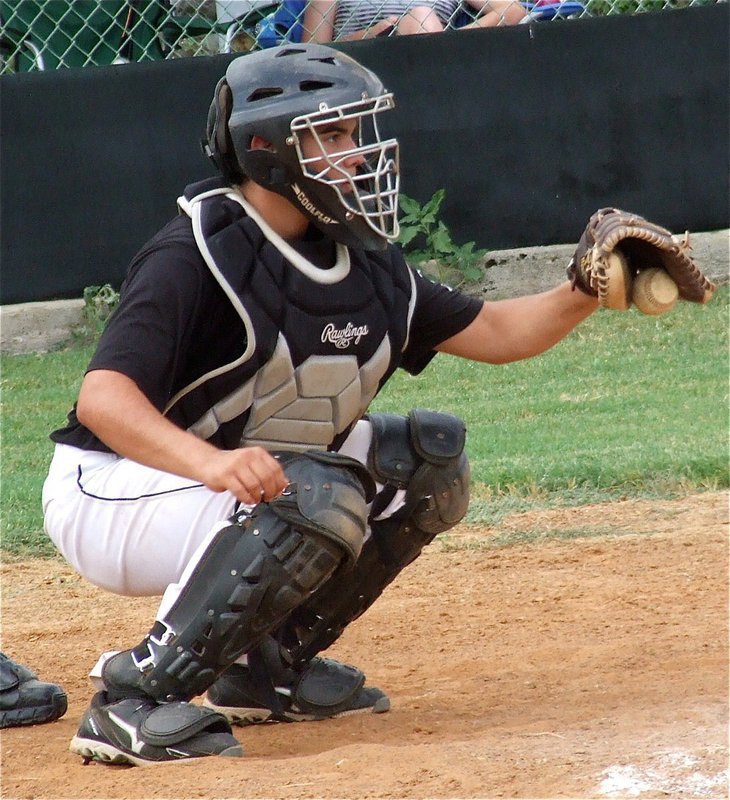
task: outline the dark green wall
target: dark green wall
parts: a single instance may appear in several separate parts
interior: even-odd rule
[[[457,241],[475,240],[480,247],[501,248],[576,241],[591,211],[612,204],[638,212],[673,229],[709,230],[728,227],[728,5],[720,5],[629,17],[614,17],[362,42],[343,48],[379,73],[398,100],[391,127],[402,143],[403,191],[424,202],[438,188],[447,189],[443,215]],[[80,296],[85,286],[108,282],[119,285],[133,252],[175,212],[175,199],[186,183],[211,173],[198,148],[212,90],[230,56],[7,76],[0,79],[2,98],[0,156],[2,165],[0,303]]]

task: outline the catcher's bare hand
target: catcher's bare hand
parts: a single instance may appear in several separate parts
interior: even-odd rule
[[[279,461],[263,448],[257,446],[240,448],[235,450],[220,450],[208,458],[202,472],[202,482],[213,491],[230,491],[240,502],[251,505],[262,501],[270,501],[282,494],[288,485],[288,480]]]
[[[568,275],[574,287],[599,299],[600,304],[607,308],[626,309],[632,304],[632,283],[637,274],[645,270],[654,269],[664,270],[676,285],[680,299],[705,304],[714,294],[716,287],[701,271],[691,256],[688,232],[681,240],[676,240],[670,231],[645,219],[639,215],[613,208],[603,208],[592,215],[568,267]]]

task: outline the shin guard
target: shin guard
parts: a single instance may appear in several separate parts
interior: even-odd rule
[[[358,617],[377,599],[403,568],[413,561],[436,535],[455,526],[465,515],[469,500],[469,464],[464,452],[465,428],[460,419],[447,414],[415,410],[407,418],[388,414],[369,415],[373,433],[368,465],[377,480],[389,487],[406,490],[406,504],[390,518],[370,522],[371,534],[353,568],[341,567],[321,589],[303,604],[277,632],[283,656],[293,664],[306,662],[333,643],[349,623]]]
[[[191,571],[172,607],[136,648],[114,655],[102,668],[103,681],[112,696],[142,695],[159,701],[188,700],[208,688],[223,670],[255,645],[325,582],[341,563],[352,563],[359,555],[365,533],[367,506],[366,494],[373,484],[366,469],[356,461],[330,453],[282,454],[281,459],[291,486],[284,497],[257,506],[251,514],[238,513],[216,532]]]

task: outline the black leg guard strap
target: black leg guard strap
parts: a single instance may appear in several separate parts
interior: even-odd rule
[[[390,518],[370,523],[371,532],[353,569],[340,568],[315,595],[297,609],[277,633],[282,649],[288,652],[292,663],[305,662],[334,642],[349,623],[361,615],[382,593],[386,587],[422,550],[437,534],[455,526],[466,513],[469,497],[469,464],[463,449],[465,434],[463,423],[454,416],[414,410],[408,419],[391,415],[372,415],[373,435],[369,466],[378,479],[388,487],[406,488],[406,505]]]
[[[267,657],[266,646],[269,642],[268,638],[249,651],[247,659],[252,681],[254,685],[261,694],[262,699],[271,710],[273,719],[287,722],[281,701],[275,689],[270,661]]]
[[[137,647],[114,656],[104,665],[102,676],[109,692],[124,697],[134,693],[160,700],[187,700],[208,688],[218,675],[283,620],[329,578],[341,562],[351,562],[360,552],[365,531],[366,501],[362,482],[347,460],[320,454],[281,457],[292,486],[286,498],[257,506],[250,516],[241,513],[215,534],[163,621],[156,623],[147,638]]]

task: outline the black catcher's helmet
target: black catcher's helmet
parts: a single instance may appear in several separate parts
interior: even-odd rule
[[[397,217],[399,182],[398,145],[396,139],[381,140],[377,115],[394,107],[393,94],[386,92],[379,78],[352,58],[332,48],[317,44],[287,45],[241,56],[230,63],[224,77],[219,81],[209,113],[207,131],[207,152],[227,181],[236,185],[246,177],[286,198],[312,220],[315,225],[333,239],[348,246],[381,249],[398,235]],[[328,156],[317,131],[343,120],[356,120],[356,149]],[[319,149],[316,158],[306,158],[301,149],[301,137],[308,132]],[[341,164],[355,155],[365,159],[354,176]],[[271,144],[273,149],[250,149],[251,140],[256,134]]]

